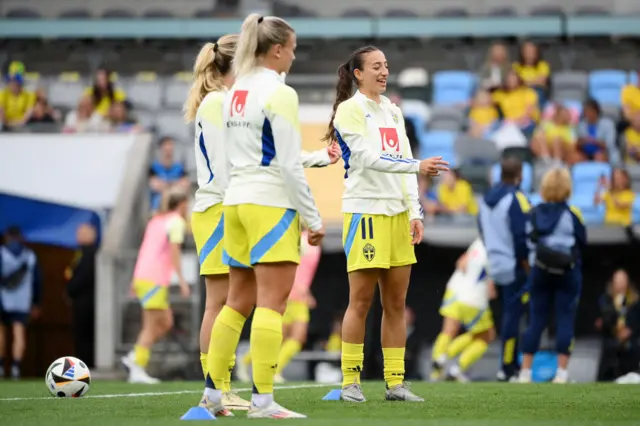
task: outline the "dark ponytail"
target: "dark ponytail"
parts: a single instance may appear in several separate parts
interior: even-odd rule
[[[332,117],[329,124],[328,129],[323,141],[336,141],[334,122],[335,117],[338,106],[343,102],[349,99],[353,95],[354,85],[358,85],[354,73],[356,69],[363,70],[363,60],[364,54],[380,50],[373,46],[366,46],[358,49],[352,53],[348,61],[338,68],[338,81],[336,87],[336,98],[333,107]]]

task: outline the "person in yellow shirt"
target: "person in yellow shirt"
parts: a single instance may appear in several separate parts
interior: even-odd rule
[[[111,73],[107,69],[101,68],[96,71],[94,83],[92,87],[85,89],[84,94],[92,97],[94,101],[95,111],[104,116],[108,116],[112,103],[123,102],[126,100],[126,94],[122,89],[116,88],[110,78]]]
[[[473,215],[477,215],[478,211],[478,206],[473,193],[471,185],[460,177],[458,171],[451,171],[444,174],[442,183],[438,186],[438,200],[441,206],[441,210],[445,213],[453,215],[460,214]]]
[[[36,101],[36,96],[34,92],[28,91],[23,88],[23,79],[21,73],[7,76],[7,85],[4,89],[0,91],[0,122],[3,126],[10,129],[19,127],[24,125],[29,119],[34,105]]]
[[[634,118],[640,116],[640,79],[639,81],[635,84],[629,84],[625,86],[621,92],[621,102],[624,122],[631,123]],[[637,72],[638,78],[640,78],[640,71]]]
[[[550,72],[549,64],[543,60],[538,46],[532,42],[528,41],[521,45],[518,61],[513,63],[513,68],[525,84],[533,89],[537,92],[540,106],[544,103],[545,95],[548,84]]]
[[[629,125],[624,132],[625,162],[635,164],[640,164],[640,114],[637,114],[631,118]]]
[[[630,180],[628,172],[623,169],[617,168],[613,170],[611,177],[611,183],[607,182],[607,178],[602,176],[597,190],[594,197],[594,204],[604,203],[605,207],[605,216],[604,220],[605,224],[627,226],[631,225],[632,221],[632,212],[635,195],[631,188]]]
[[[469,131],[472,136],[481,137],[487,133],[495,124],[499,118],[499,114],[497,109],[493,103],[489,91],[482,90],[477,92],[473,100],[469,113]]]
[[[515,71],[510,71],[507,76],[504,88],[493,93],[493,101],[499,108],[505,121],[512,122],[518,126],[525,136],[531,136],[538,120],[540,116],[540,112],[538,102],[538,96],[536,91],[524,85],[523,81]]]
[[[571,119],[569,111],[563,105],[557,105],[552,120],[546,121],[541,124],[535,134],[531,144],[531,148],[534,154],[540,158],[552,159],[571,163],[575,156],[575,151],[576,135],[571,123]]]

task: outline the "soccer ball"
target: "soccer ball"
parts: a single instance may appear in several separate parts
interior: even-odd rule
[[[88,392],[91,382],[90,371],[84,362],[75,357],[67,356],[58,359],[51,364],[46,373],[45,378],[45,384],[52,395],[58,397],[80,397],[84,395]]]

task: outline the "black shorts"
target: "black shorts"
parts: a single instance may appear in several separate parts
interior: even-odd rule
[[[0,323],[7,325],[11,325],[15,323],[20,323],[26,325],[29,319],[29,313],[16,312],[12,312],[0,311]]]

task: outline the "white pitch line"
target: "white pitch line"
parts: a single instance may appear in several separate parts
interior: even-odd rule
[[[202,392],[202,390],[184,390],[182,391],[152,392],[131,393],[121,394],[87,395],[81,398],[111,398],[134,397],[159,396],[189,394],[197,394]],[[341,383],[333,383],[331,384],[314,384],[302,385],[276,386],[275,389],[280,390],[315,388],[337,386]],[[17,401],[40,400],[44,400],[57,399],[54,397],[16,397],[12,398],[0,398],[0,401]],[[238,389],[233,389],[234,391],[239,392],[251,391],[253,388],[242,388]]]

